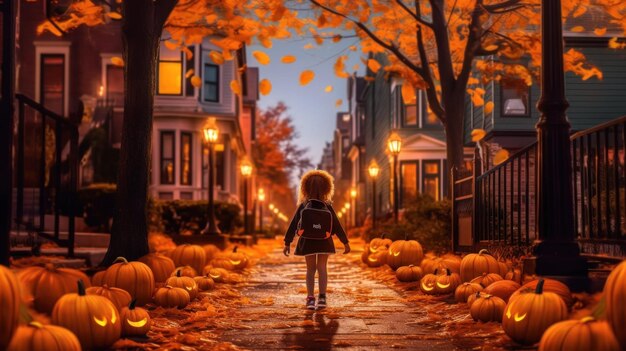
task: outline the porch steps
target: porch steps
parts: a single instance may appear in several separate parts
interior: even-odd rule
[[[84,247],[107,248],[109,244],[110,234],[106,233],[77,232],[75,235],[75,247]],[[19,245],[32,246],[33,234],[23,231],[17,232],[12,230],[10,239],[13,246],[21,246]],[[60,232],[58,237],[62,240],[68,240],[68,232]],[[45,241],[47,239],[39,237],[38,240]],[[52,233],[46,233],[50,235],[55,235]]]

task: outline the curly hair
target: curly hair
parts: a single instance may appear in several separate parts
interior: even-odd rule
[[[300,204],[308,200],[313,199],[320,200],[329,203],[331,202],[334,192],[334,179],[328,172],[321,170],[311,170],[303,175],[300,182],[298,204]]]

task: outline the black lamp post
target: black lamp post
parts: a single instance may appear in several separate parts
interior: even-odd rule
[[[257,196],[259,203],[259,232],[263,232],[263,209],[264,203],[266,196],[263,188],[260,188]]]
[[[219,130],[216,123],[215,118],[209,118],[206,125],[203,130],[203,135],[208,148],[208,197],[208,218],[206,226],[202,231],[201,234],[206,235],[219,235],[220,231],[216,224],[215,218],[214,199],[215,175],[215,162],[214,147],[219,135]]]
[[[393,166],[392,164],[393,172],[393,180],[394,184],[393,191],[394,213],[394,221],[397,225],[398,221],[399,207],[398,199],[399,197],[398,188],[398,172],[397,168],[398,158],[401,148],[402,141],[399,135],[395,132],[391,134],[388,140],[388,149],[391,154],[393,158]]]
[[[368,170],[369,175],[372,180],[372,188],[373,186],[372,193],[372,225],[373,229],[376,229],[376,213],[377,215],[376,206],[376,185],[377,179],[380,169],[376,161],[372,160],[369,165]]]
[[[244,216],[244,234],[249,231],[248,216],[248,181],[252,173],[252,166],[248,160],[244,160],[240,166],[240,170],[243,177],[243,194],[244,210],[243,208]]]

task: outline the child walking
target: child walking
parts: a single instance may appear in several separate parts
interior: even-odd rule
[[[297,233],[299,237],[294,254],[298,256],[305,256],[307,268],[306,279],[307,295],[306,308],[311,310],[325,308],[327,303],[326,299],[327,279],[327,263],[330,254],[334,254],[335,250],[332,235],[336,235],[345,247],[344,254],[349,253],[351,249],[346,235],[331,204],[334,189],[333,178],[329,173],[321,170],[313,170],[306,173],[300,181],[298,207],[284,238],[285,244],[283,252],[287,257],[290,252],[290,245]],[[319,285],[319,294],[316,307],[316,300],[314,295],[315,277],[316,272],[318,273]]]

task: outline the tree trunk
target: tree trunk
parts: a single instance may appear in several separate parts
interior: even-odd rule
[[[125,88],[124,115],[117,184],[116,207],[108,250],[102,265],[109,265],[120,255],[130,260],[134,260],[148,253],[147,204],[151,154],[151,139],[153,119],[153,104],[155,89],[156,66],[159,44],[163,23],[159,23],[158,3],[150,0],[123,1],[123,20],[122,31],[124,50],[125,72]]]
[[[448,179],[452,180],[451,173],[451,169],[455,168],[459,170],[465,168],[464,157],[464,119],[465,111],[464,98],[465,100],[464,90],[460,93],[454,93],[451,99],[445,100],[443,106],[445,113],[445,117],[446,123],[444,124],[446,148],[447,168],[443,170],[448,173]],[[450,189],[451,184],[449,183],[444,185],[449,188],[447,194],[451,194]]]

